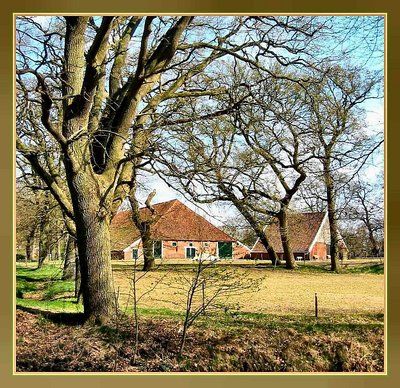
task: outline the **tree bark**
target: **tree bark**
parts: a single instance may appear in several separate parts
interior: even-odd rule
[[[144,262],[143,271],[149,271],[155,268],[155,259],[153,253],[153,241],[150,236],[150,224],[145,223],[147,224],[143,225],[145,229],[141,235],[142,236],[142,240],[143,252]]]
[[[330,245],[331,267],[331,271],[339,272],[339,264],[338,235],[339,235],[338,231],[336,215],[336,197],[333,180],[330,169],[331,165],[329,154],[329,151],[325,151],[327,156],[324,165],[324,178],[326,187],[327,199],[328,215],[330,231]]]
[[[106,323],[114,317],[115,309],[115,297],[112,274],[111,259],[109,221],[93,212],[88,211],[88,209],[82,209],[82,213],[77,219],[77,242],[79,255],[81,279],[81,285],[84,308],[84,312],[86,319],[99,323]]]
[[[32,228],[32,229],[27,238],[26,243],[26,260],[27,262],[32,260],[32,255],[33,245],[35,234],[35,228]]]
[[[70,188],[75,217],[77,243],[81,280],[81,289],[83,300],[85,320],[100,324],[107,324],[115,318],[116,304],[111,264],[110,231],[111,207],[109,203],[104,200],[105,196],[102,192],[102,188],[92,170],[90,166],[76,168],[69,158],[65,158],[65,162],[68,184]],[[76,141],[69,153],[71,158],[78,157],[80,152],[86,152],[85,144],[81,145]]]
[[[294,269],[296,266],[296,264],[291,246],[289,232],[288,234],[288,229],[287,208],[284,206],[282,206],[278,214],[279,226],[281,240],[287,269]]]
[[[378,257],[380,252],[378,245],[373,232],[370,228],[369,230],[369,239],[371,246],[371,252],[374,257]]]
[[[279,257],[278,256],[273,248],[270,244],[268,239],[264,231],[256,230],[256,233],[260,240],[263,245],[267,251],[268,255],[268,257],[271,261],[273,266],[280,263]]]
[[[132,212],[132,219],[135,225],[140,232],[143,250],[143,256],[144,262],[143,271],[149,271],[155,268],[155,260],[153,252],[153,241],[151,237],[151,226],[154,220],[155,213],[149,201],[150,194],[146,203],[150,213],[148,219],[142,219],[140,213],[139,206],[135,196],[136,190],[134,185],[130,192],[129,198],[131,206]],[[132,182],[136,182],[136,178],[133,175]]]
[[[62,279],[65,280],[72,280],[75,278],[76,268],[75,270],[76,265],[75,252],[75,240],[73,236],[69,235],[68,238],[64,255],[64,263]]]
[[[45,208],[45,211],[41,218],[40,226],[39,247],[39,253],[37,269],[39,269],[42,267],[44,262],[48,255],[49,251],[49,223],[48,216]]]
[[[77,223],[77,242],[79,255],[81,279],[81,285],[84,308],[84,312],[86,319],[99,323],[106,323],[114,317],[115,309],[115,297],[112,274],[111,260],[109,222],[94,214],[82,212],[81,218]]]
[[[79,302],[80,297],[82,293],[81,286],[81,282],[80,263],[79,256],[77,253],[77,245],[75,240],[74,244],[75,258],[75,297],[77,298],[77,302]]]

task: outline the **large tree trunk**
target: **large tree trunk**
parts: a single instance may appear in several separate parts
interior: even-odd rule
[[[146,205],[150,213],[146,219],[142,219],[139,208],[138,200],[137,202],[136,197],[136,178],[135,171],[133,171],[131,180],[132,184],[132,187],[130,191],[129,199],[132,211],[132,219],[135,225],[140,232],[143,250],[143,256],[144,262],[143,271],[149,271],[155,268],[155,260],[153,250],[153,241],[151,237],[151,226],[155,219],[155,211],[150,202],[155,193],[150,193],[146,201]]]
[[[371,246],[371,252],[374,257],[378,257],[380,252],[377,241],[376,240],[373,232],[370,228],[369,231],[369,239]]]
[[[296,266],[296,264],[291,246],[288,230],[287,207],[282,206],[278,214],[279,226],[281,240],[287,269],[294,269]]]
[[[81,219],[77,223],[77,242],[79,255],[81,279],[81,287],[83,299],[85,317],[89,320],[100,323],[106,323],[114,317],[116,304],[111,265],[110,237],[109,228],[109,221],[94,214],[82,212]]]
[[[70,188],[75,217],[77,246],[78,250],[81,280],[81,289],[83,300],[85,319],[95,323],[106,324],[112,321],[115,316],[116,304],[111,263],[110,234],[111,205],[105,201],[99,183],[93,175],[93,171],[90,166],[83,167],[76,170],[67,158],[65,162],[68,182]],[[80,152],[85,152],[86,144],[81,145],[76,141],[70,154],[74,157]]]
[[[268,255],[268,257],[271,261],[273,266],[280,263],[279,258],[274,249],[269,242],[268,238],[265,233],[266,232],[258,230],[256,230],[257,237],[259,237],[260,241],[263,245],[267,251]]]
[[[74,252],[75,250],[75,297],[77,298],[77,302],[79,302],[81,295],[82,295],[81,282],[80,263],[79,256],[77,253],[77,245],[75,240]]]
[[[155,260],[153,252],[153,241],[150,236],[150,226],[151,225],[147,224],[145,225],[144,226],[145,230],[141,233],[143,252],[144,262],[143,271],[149,271],[155,268]]]
[[[75,238],[69,234],[64,255],[64,263],[62,279],[65,280],[71,280],[75,279],[76,267],[76,262],[75,255],[76,257],[75,248]]]
[[[240,200],[234,195],[228,191],[224,190],[224,186],[220,186],[222,191],[228,196],[231,201],[248,222],[255,232],[260,241],[266,249],[268,254],[268,258],[272,261],[272,265],[279,264],[279,258],[271,244],[270,244],[267,236],[264,230],[250,213],[241,200]]]
[[[85,317],[89,320],[100,323],[107,323],[115,316],[115,304],[116,304],[112,273],[109,224],[109,218],[101,215],[100,212],[93,209],[91,204],[85,204],[85,200],[90,200],[91,196],[79,197],[79,201],[81,209],[77,212],[77,241],[79,257],[81,278],[81,287],[83,299]],[[94,198],[93,202],[97,202]]]
[[[26,260],[27,262],[32,260],[32,255],[33,245],[35,234],[35,228],[32,228],[32,229],[27,238],[26,243]]]
[[[330,207],[328,202],[328,217],[330,226],[331,242],[330,248],[331,264],[331,270],[336,272],[339,271],[339,260],[338,237],[338,233],[336,217],[335,210],[329,210]]]
[[[328,215],[330,231],[330,245],[331,267],[331,271],[339,272],[339,259],[338,238],[339,234],[338,231],[336,215],[336,197],[335,193],[333,180],[330,169],[331,165],[329,156],[324,163],[324,178],[326,187],[327,199]]]
[[[48,255],[49,251],[49,222],[47,213],[46,213],[42,215],[40,225],[39,246],[39,253],[37,269],[39,269],[42,267],[44,262]]]

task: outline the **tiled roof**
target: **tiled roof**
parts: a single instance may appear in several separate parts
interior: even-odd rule
[[[156,211],[156,219],[151,228],[151,235],[153,240],[173,240],[180,241],[184,240],[193,241],[236,241],[178,200],[171,201],[155,204],[153,206]],[[120,250],[127,247],[140,237],[140,233],[134,225],[131,215],[131,210],[127,210],[116,214],[111,223],[111,244],[112,250]],[[140,212],[143,217],[147,217],[150,211],[146,208],[141,208]]]
[[[110,230],[111,250],[122,250],[130,245],[139,238],[140,234],[138,229],[134,226],[131,215],[131,210],[127,211],[122,211],[116,214],[111,223]]]
[[[309,249],[318,231],[325,216],[325,212],[319,212],[315,213],[288,213],[288,231],[291,245],[293,252],[303,252]],[[277,253],[282,253],[283,249],[279,229],[279,223],[277,219],[276,221],[266,227],[266,234],[272,246]],[[267,252],[259,239],[253,248],[252,252]]]

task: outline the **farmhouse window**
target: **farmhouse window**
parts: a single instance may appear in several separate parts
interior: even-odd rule
[[[172,247],[177,247],[178,243],[175,241],[173,242],[172,243]]]
[[[186,247],[185,252],[186,258],[192,259],[193,258],[196,256],[196,248],[194,247],[188,246],[190,247]]]

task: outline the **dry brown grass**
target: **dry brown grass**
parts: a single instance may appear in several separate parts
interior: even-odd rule
[[[277,271],[263,268],[238,268],[234,268],[239,278],[249,274],[252,278],[261,280],[260,291],[230,297],[230,302],[238,305],[241,311],[283,315],[292,314],[301,314],[312,315],[314,311],[314,294],[318,293],[319,314],[341,314],[384,313],[384,276],[371,274],[300,273],[302,272]],[[144,274],[138,273],[141,278],[137,285],[139,297],[151,288],[156,287],[139,301],[139,306],[146,308],[165,308],[182,311],[185,303],[186,290],[180,286],[181,290],[174,288],[181,283],[182,276],[190,276],[190,269],[169,272],[164,269]],[[132,268],[128,268],[114,272],[115,285],[119,288],[121,306],[132,305],[132,299],[128,297],[131,293],[131,282],[129,278],[132,274]]]
[[[199,327],[192,327],[186,349],[181,357],[177,356],[180,335],[176,321],[169,319],[141,319],[140,324],[138,356],[133,360],[134,339],[132,332],[132,322],[124,321],[117,331],[112,328],[78,324],[64,324],[56,323],[49,317],[17,310],[16,343],[17,371],[26,372],[40,371],[45,372],[67,371],[76,372],[110,372],[114,371],[123,372],[188,372],[346,372],[383,372],[383,327],[379,325],[358,325],[356,329],[338,329],[333,325],[329,325],[329,330],[305,331],[302,324],[288,330],[283,320],[277,325],[268,325],[266,321],[261,327],[242,325],[228,326],[203,325]]]

